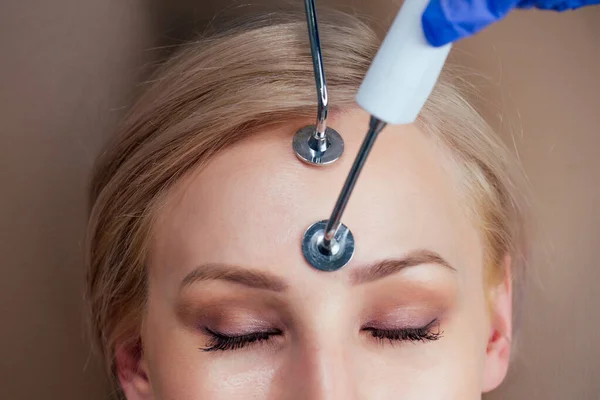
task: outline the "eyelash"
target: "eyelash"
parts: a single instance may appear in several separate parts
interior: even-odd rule
[[[205,330],[211,338],[207,347],[201,349],[206,352],[215,351],[237,350],[252,344],[255,344],[269,340],[274,336],[279,336],[283,334],[283,332],[279,330],[275,330],[259,332],[256,332],[244,335],[234,336],[226,335],[212,330],[206,327]]]
[[[419,342],[436,341],[442,337],[442,331],[433,332],[434,327],[438,325],[438,320],[435,319],[425,326],[417,328],[387,329],[380,329],[372,327],[363,328],[362,331],[371,333],[372,337],[382,342],[388,340],[392,345],[396,342]],[[205,328],[206,333],[211,337],[207,347],[200,349],[207,352],[216,351],[238,350],[247,346],[270,340],[273,336],[280,336],[284,333],[280,330],[275,330],[260,332],[256,332],[244,335],[234,336],[227,335]]]
[[[434,328],[438,326],[438,320],[435,319],[423,327],[415,328],[391,329],[381,329],[370,327],[364,328],[361,330],[371,333],[372,337],[373,337],[381,342],[388,340],[390,344],[394,344],[394,342],[403,342],[407,341],[414,342],[423,342],[439,340],[442,336],[442,332],[438,329],[434,332]]]

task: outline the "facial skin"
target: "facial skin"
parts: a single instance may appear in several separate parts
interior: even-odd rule
[[[336,272],[320,272],[306,264],[299,245],[304,231],[314,222],[328,218],[368,126],[368,116],[361,111],[351,111],[329,122],[345,139],[346,150],[341,160],[327,167],[311,167],[297,160],[290,145],[293,132],[310,121],[301,121],[262,133],[223,151],[205,167],[178,183],[161,209],[152,240],[149,267],[149,292],[142,333],[143,353],[120,346],[116,355],[120,382],[128,400],[271,399],[477,399],[500,384],[507,371],[510,339],[501,333],[510,331],[510,280],[496,288],[486,288],[483,277],[483,244],[480,234],[465,212],[467,206],[457,192],[457,174],[446,151],[433,145],[415,126],[388,126],[379,137],[359,179],[342,221],[355,235],[356,251],[351,263]],[[223,336],[251,338],[258,341],[242,346],[243,339],[215,339],[210,332]],[[485,299],[487,289],[493,291],[491,310]],[[205,351],[212,346],[228,348]]]

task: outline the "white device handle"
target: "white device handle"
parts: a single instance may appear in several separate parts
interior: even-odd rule
[[[392,124],[408,124],[414,122],[431,93],[438,78],[451,48],[451,43],[441,47],[434,47],[429,44],[424,36],[421,19],[429,0],[405,0],[370,67],[358,92],[356,100],[358,104],[373,116],[385,122]]]

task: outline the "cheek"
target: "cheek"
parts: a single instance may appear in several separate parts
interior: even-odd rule
[[[383,374],[379,374],[369,381],[360,398],[371,399],[402,399],[409,400],[432,399],[457,400],[481,400],[481,389],[480,378],[470,370],[465,370],[459,361],[455,360],[454,365],[443,364],[430,366],[427,370],[419,371],[400,366],[392,370],[392,364],[385,367],[387,377],[383,380]]]
[[[457,309],[441,328],[443,332],[442,338],[435,342],[426,344],[416,343],[407,343],[384,349],[375,357],[361,356],[356,378],[362,383],[362,398],[391,399],[401,398],[406,400],[427,399],[471,400],[481,399],[483,370],[485,364],[486,332],[478,318],[474,318],[470,311]]]
[[[445,348],[443,359],[444,377],[456,383],[456,393],[464,393],[464,399],[476,398],[480,400],[483,375],[487,352],[488,341],[490,332],[489,313],[486,300],[486,289],[484,283],[483,270],[480,263],[469,267],[469,273],[463,282],[463,288],[460,300],[455,311],[455,315],[445,329],[444,336],[446,340],[444,344]]]
[[[159,365],[155,364],[152,369],[150,378],[152,382],[155,398],[163,400],[186,400],[209,399],[213,400],[256,399],[268,399],[271,390],[274,371],[271,366],[250,365],[252,366],[229,365],[203,360],[198,357],[194,360],[189,360],[176,359],[173,354],[161,357]]]

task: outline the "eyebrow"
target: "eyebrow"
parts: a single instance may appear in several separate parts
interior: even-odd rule
[[[220,280],[243,285],[252,288],[281,292],[287,289],[288,284],[281,278],[269,273],[223,264],[205,264],[196,268],[185,277],[181,284],[181,289],[199,281],[216,280]]]
[[[433,264],[442,266],[456,272],[456,269],[438,253],[428,250],[418,250],[409,253],[401,258],[382,260],[366,268],[359,268],[351,272],[350,280],[353,285],[363,284],[375,281],[397,273],[404,269],[425,264]]]
[[[183,279],[180,287],[180,291],[196,282],[216,280],[220,280],[237,284],[252,288],[280,292],[284,291],[290,286],[283,279],[273,274],[225,264],[213,263],[198,266]],[[350,281],[352,285],[358,285],[376,281],[397,273],[404,269],[424,264],[435,264],[456,271],[442,256],[435,252],[427,250],[418,250],[410,253],[400,258],[383,260],[366,267],[356,269],[350,272]]]

